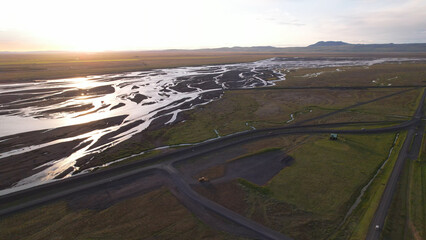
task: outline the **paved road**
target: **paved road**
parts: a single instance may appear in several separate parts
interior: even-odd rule
[[[423,119],[413,138],[413,142],[411,146],[409,154],[409,158],[412,160],[414,160],[418,159],[420,151],[421,151],[423,136],[426,125],[426,119]]]
[[[366,237],[367,240],[374,240],[379,239],[384,225],[388,210],[392,201],[393,196],[396,190],[399,177],[404,167],[405,160],[407,159],[409,155],[413,155],[414,154],[409,152],[411,144],[416,136],[416,133],[423,132],[421,120],[423,116],[423,108],[424,102],[426,95],[426,91],[424,91],[422,98],[414,116],[413,119],[416,123],[416,124],[411,125],[408,131],[406,139],[400,151],[396,162],[393,170],[384,191],[379,204],[372,221],[370,224],[368,233]],[[418,152],[414,155],[418,155],[419,148],[415,147],[416,148],[412,150]],[[376,226],[379,226],[379,229],[376,229]],[[418,144],[412,145],[414,146]]]

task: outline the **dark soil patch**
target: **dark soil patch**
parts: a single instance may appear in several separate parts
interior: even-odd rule
[[[142,101],[148,98],[148,97],[144,95],[137,93],[139,94],[135,94],[132,98],[129,99],[132,101],[137,103],[138,104]]]
[[[46,111],[40,112],[40,114],[47,115],[57,113],[64,112],[68,113],[85,111],[90,109],[94,107],[92,104],[88,104],[84,105],[74,105],[66,107],[54,109],[51,109]]]
[[[8,157],[0,159],[0,190],[11,186],[20,180],[30,176],[45,169],[45,167],[34,169],[37,167],[48,162],[60,159],[71,154],[81,148],[88,144],[84,145],[77,146],[80,144],[80,140],[77,140],[69,142],[61,143],[50,146],[32,151],[21,154]]]
[[[6,140],[1,142],[0,143],[0,147],[4,152],[21,147],[30,146],[36,144],[41,144],[60,139],[74,137],[97,129],[101,129],[116,125],[121,124],[123,120],[128,116],[127,115],[123,115],[115,117],[94,121],[87,123],[69,126],[52,129],[48,131],[43,130],[35,131],[13,135],[10,136],[0,137],[0,140]]]
[[[109,110],[113,110],[119,108],[123,106],[125,106],[125,104],[124,103],[120,103],[116,105],[110,108],[112,109]]]
[[[152,172],[145,174],[137,175],[120,180],[112,182],[101,187],[84,191],[79,194],[75,194],[67,198],[70,207],[73,209],[88,209],[103,210],[123,200],[144,194],[165,185],[167,180],[161,173],[156,173]]]
[[[194,190],[206,197],[216,202],[225,207],[242,215],[244,215],[248,207],[245,201],[246,194],[242,189],[235,181],[231,182],[221,183],[216,184],[212,183],[206,183],[195,185],[193,185]]]
[[[285,167],[290,165],[293,161],[293,158],[285,154],[281,151],[277,150],[264,153],[236,160],[226,164],[226,172],[224,178],[228,179],[237,178],[243,178],[258,185],[264,185],[277,174]]]

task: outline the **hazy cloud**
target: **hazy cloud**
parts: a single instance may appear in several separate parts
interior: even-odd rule
[[[333,19],[328,19],[322,22],[321,29],[328,34],[334,36],[339,35],[347,41],[354,39],[369,39],[369,42],[426,42],[426,3],[423,1],[417,1],[415,0],[388,6],[376,9],[370,9],[367,11],[359,11],[343,16],[339,16]],[[364,6],[371,2],[361,1],[359,2],[365,2]]]

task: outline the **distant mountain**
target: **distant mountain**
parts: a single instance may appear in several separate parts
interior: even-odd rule
[[[343,42],[339,42],[329,41],[325,42],[321,41],[309,46],[305,48],[305,50],[317,52],[426,52],[426,43],[396,44],[391,43],[387,44],[351,44]]]
[[[244,47],[240,47],[236,46],[234,47],[227,47],[219,48],[205,49],[200,49],[202,50],[211,51],[215,51],[234,52],[274,52],[282,48],[278,48],[270,46],[262,46]]]
[[[350,45],[350,44],[345,42],[339,41],[320,41],[316,43],[308,46],[309,47],[324,47],[335,46]]]
[[[240,52],[280,52],[287,53],[310,52],[329,52],[368,53],[403,52],[426,52],[426,43],[419,43],[397,44],[390,43],[388,44],[352,44],[340,41],[320,41],[316,43],[305,47],[294,47],[280,48],[269,46],[241,47],[222,48],[206,49],[200,49],[205,51],[209,51]]]
[[[303,47],[282,47],[264,46],[242,47],[237,46],[233,47],[212,48],[204,49],[195,49],[191,50],[187,49],[180,49],[152,50],[154,51],[185,52],[198,51],[221,52],[242,52],[269,53],[313,53],[330,52],[359,53],[426,53],[426,43],[417,43],[395,44],[391,43],[385,44],[353,44],[340,41],[318,41],[320,42]],[[67,53],[67,51],[38,51],[26,52],[0,51],[0,55],[13,54],[29,54],[46,53]]]

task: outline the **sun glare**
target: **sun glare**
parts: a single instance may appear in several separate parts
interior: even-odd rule
[[[426,4],[419,0],[397,1],[387,4],[383,1],[332,1],[333,9],[317,1],[237,0],[222,0],[208,1],[186,0],[177,1],[167,0],[148,1],[140,0],[123,0],[119,1],[99,0],[79,0],[69,1],[47,0],[14,0],[5,2],[1,5],[0,24],[0,51],[57,50],[87,51],[130,50],[147,50],[179,48],[191,49],[240,46],[305,46],[321,40],[333,39],[348,42],[422,42],[426,38],[424,29]],[[402,16],[411,16],[405,21],[400,20]]]
[[[94,86],[94,85],[88,78],[82,77],[80,78],[74,78],[72,79],[73,85],[73,87],[80,89],[87,89]]]
[[[173,48],[188,48],[217,47],[233,45],[261,45],[265,39],[280,39],[281,31],[272,31],[277,24],[265,22],[262,17],[252,16],[243,11],[237,12],[232,10],[236,2],[227,3],[189,0],[185,1],[136,1],[124,0],[119,3],[110,1],[86,1],[78,0],[70,2],[47,0],[43,1],[26,1],[26,9],[20,9],[18,4],[10,4],[20,11],[19,15],[12,15],[0,16],[0,20],[5,19],[14,24],[8,26],[6,22],[6,28],[20,29],[34,40],[53,50],[90,51],[162,49]],[[256,29],[257,34],[253,34],[253,29]],[[47,8],[41,8],[41,6],[50,6]],[[37,8],[41,11],[33,11]]]

